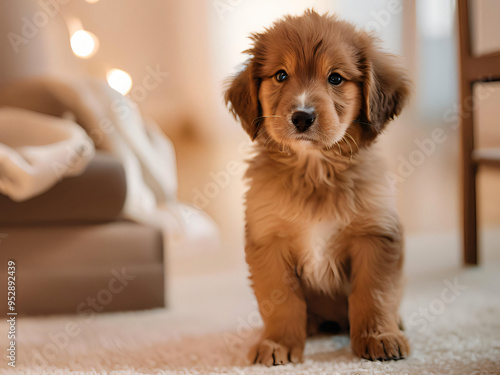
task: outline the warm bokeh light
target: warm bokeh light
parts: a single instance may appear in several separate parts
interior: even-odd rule
[[[78,56],[82,58],[88,58],[95,54],[97,50],[98,46],[98,42],[97,37],[93,34],[87,31],[83,30],[78,30],[72,34],[71,39],[71,47],[74,53]]]
[[[107,72],[106,76],[109,86],[111,87],[123,95],[128,94],[132,87],[132,79],[128,73],[122,70],[118,69],[112,69]]]
[[[86,0],[87,3],[94,4],[98,2],[100,0]]]

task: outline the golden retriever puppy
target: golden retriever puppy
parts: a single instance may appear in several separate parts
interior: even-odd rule
[[[371,145],[389,121],[401,112],[409,92],[408,78],[392,56],[381,51],[375,37],[333,16],[308,11],[297,17],[287,16],[262,33],[252,34],[253,46],[247,52],[250,56],[245,69],[231,80],[224,97],[233,114],[239,118],[244,129],[255,142],[255,154],[249,164],[246,176],[250,184],[246,197],[246,259],[249,265],[252,284],[265,326],[262,338],[251,354],[255,362],[270,366],[301,361],[307,333],[316,332],[320,323],[333,322],[350,331],[352,351],[358,356],[373,360],[401,359],[409,354],[409,344],[398,325],[398,309],[402,292],[403,241],[402,231],[389,185],[384,176],[384,165]]]

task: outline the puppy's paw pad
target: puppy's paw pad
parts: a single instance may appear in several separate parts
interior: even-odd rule
[[[398,332],[396,333],[387,333],[375,335],[371,335],[353,340],[353,349],[354,353],[363,358],[371,360],[396,360],[403,359],[409,355],[410,349],[408,341],[402,332]]]
[[[271,340],[263,340],[256,348],[256,353],[254,363],[257,364],[262,364],[267,366],[280,365],[284,365],[290,362],[297,363],[301,361],[302,357],[303,348],[299,346],[288,347],[282,344],[275,342]]]

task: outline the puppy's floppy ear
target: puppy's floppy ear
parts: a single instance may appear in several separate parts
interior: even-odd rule
[[[361,112],[359,118],[361,127],[364,129],[364,136],[366,141],[370,142],[383,130],[388,122],[396,117],[400,114],[408,99],[410,91],[410,82],[405,70],[398,64],[396,57],[380,50],[374,41],[370,38],[366,46],[361,50],[359,62],[359,66],[363,74],[362,93],[363,91],[363,103]]]
[[[225,101],[233,115],[240,119],[243,128],[250,136],[253,140],[257,137],[261,121],[257,120],[261,114],[261,109],[258,94],[261,80],[255,76],[255,64],[251,59],[242,72],[241,72],[229,82],[229,86],[225,93],[224,97]]]

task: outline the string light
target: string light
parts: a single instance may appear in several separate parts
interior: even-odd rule
[[[128,73],[122,70],[118,69],[112,69],[107,72],[106,76],[109,86],[111,87],[123,95],[127,95],[131,89],[133,84],[132,79]]]
[[[83,30],[78,30],[72,34],[70,41],[71,47],[75,55],[76,55],[82,58],[88,58],[94,55],[98,48],[98,41],[97,37],[93,34],[87,31]]]
[[[82,58],[90,58],[95,54],[99,46],[99,39],[92,33],[83,29],[82,23],[78,18],[72,17],[67,20],[67,25],[71,35],[70,42],[74,54]],[[131,90],[133,83],[131,76],[126,72],[120,69],[111,69],[106,74],[107,81],[110,87],[123,95],[127,95]],[[100,0],[85,0],[89,3],[96,3]]]

